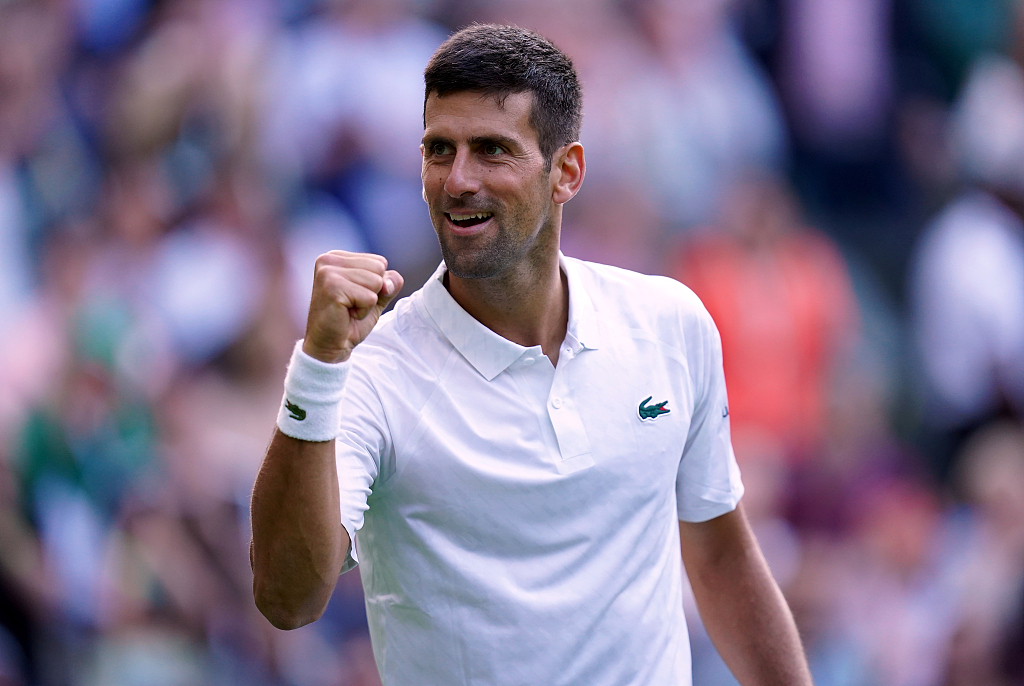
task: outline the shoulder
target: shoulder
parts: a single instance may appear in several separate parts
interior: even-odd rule
[[[355,366],[372,374],[376,384],[394,380],[402,376],[430,376],[430,372],[439,368],[451,351],[451,345],[430,322],[415,304],[420,292],[418,291],[397,301],[392,309],[384,313],[370,334],[352,353]]]
[[[681,326],[685,328],[713,326],[710,316],[700,299],[689,287],[670,277],[643,274],[612,266],[566,258],[567,265],[574,270],[603,321],[615,321],[628,327],[672,334]]]

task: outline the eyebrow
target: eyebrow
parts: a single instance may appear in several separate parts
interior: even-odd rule
[[[488,144],[497,144],[510,149],[514,147],[519,147],[518,140],[509,137],[497,135],[490,135],[488,136],[478,136],[470,139],[470,146],[477,147]]]
[[[424,147],[428,148],[437,143],[453,144],[455,142],[450,139],[442,136],[431,135],[422,137],[421,143]]]
[[[470,147],[478,147],[488,144],[497,144],[510,149],[520,147],[519,142],[515,139],[510,137],[498,135],[485,135],[472,137],[469,141]],[[455,141],[447,137],[438,135],[430,135],[425,137],[420,141],[424,147],[428,148],[435,144],[441,143],[455,146]]]

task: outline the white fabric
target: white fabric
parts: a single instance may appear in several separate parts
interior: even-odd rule
[[[677,686],[690,684],[690,651],[682,607],[682,578],[677,519],[703,521],[733,510],[743,491],[731,446],[719,335],[697,297],[680,283],[562,257],[571,295],[568,331],[555,369],[539,347],[525,348],[495,334],[463,311],[442,286],[443,264],[422,289],[397,304],[353,355],[337,449],[343,524],[358,534],[347,568],[360,558],[374,652],[385,686],[520,685]],[[649,397],[648,407],[667,401],[668,413],[642,421],[638,407]]]
[[[303,340],[299,340],[294,347],[286,375],[283,395],[276,426],[287,436],[307,441],[329,441],[338,435],[340,402],[351,364],[347,362],[333,364],[320,361],[304,353],[302,349]]]

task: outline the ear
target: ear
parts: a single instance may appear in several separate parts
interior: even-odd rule
[[[552,187],[552,199],[555,203],[560,205],[570,200],[577,193],[581,186],[585,175],[585,163],[583,146],[578,142],[573,142],[558,149],[552,157],[551,177]]]
[[[422,166],[421,167],[421,196],[425,203],[429,204],[426,194],[425,183],[423,183],[423,179]],[[421,143],[419,147],[419,150],[421,154],[421,162],[425,155],[425,146]]]

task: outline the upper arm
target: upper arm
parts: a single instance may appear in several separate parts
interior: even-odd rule
[[[347,571],[358,563],[354,540],[357,531],[362,528],[371,492],[381,479],[388,476],[390,462],[386,457],[392,453],[392,445],[382,402],[368,374],[362,369],[354,368],[346,387],[346,393],[342,400],[341,421],[335,447],[335,458],[338,479],[340,516],[347,553],[341,572]]]
[[[752,553],[759,554],[759,549],[741,504],[731,511],[708,520],[699,522],[680,521],[680,543],[683,560],[689,574],[710,570]]]

